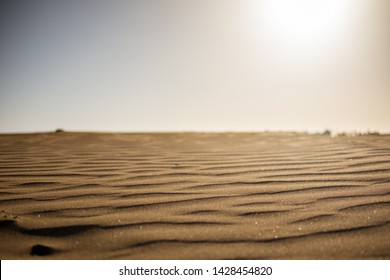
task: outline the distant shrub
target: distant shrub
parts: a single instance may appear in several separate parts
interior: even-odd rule
[[[56,129],[55,132],[56,133],[63,133],[64,131],[65,130],[58,128],[60,129]]]
[[[376,136],[380,135],[380,133],[378,132],[367,132],[367,135]]]
[[[374,131],[369,131],[365,132],[361,132],[355,133],[355,136],[377,136],[382,135],[378,132]]]
[[[330,130],[326,129],[328,130],[326,130],[321,134],[325,136],[330,136],[332,134]]]

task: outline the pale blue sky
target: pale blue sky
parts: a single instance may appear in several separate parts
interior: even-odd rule
[[[238,131],[280,130],[320,131],[326,128],[338,131],[367,130],[390,131],[390,0],[321,0],[317,1],[297,0],[230,1],[224,0],[54,1],[27,1],[0,1],[0,132],[46,131],[56,129],[98,131]]]

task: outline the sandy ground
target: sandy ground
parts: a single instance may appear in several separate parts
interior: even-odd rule
[[[127,134],[47,133],[43,134],[0,135],[0,259],[390,259],[390,136],[341,136],[337,137],[292,133],[215,133]]]

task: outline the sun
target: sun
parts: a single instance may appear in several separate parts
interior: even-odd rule
[[[342,36],[343,29],[346,23],[351,2],[352,0],[262,0],[260,5],[261,13],[261,23],[270,37],[281,43],[303,48],[323,44],[330,40],[336,40],[338,36]]]

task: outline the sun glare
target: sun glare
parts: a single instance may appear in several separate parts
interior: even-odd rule
[[[320,45],[329,40],[335,40],[342,35],[343,29],[345,26],[351,6],[351,0],[265,0],[261,2],[261,10],[262,14],[261,21],[267,32],[272,38],[283,44],[294,45],[301,48],[309,47],[315,45]]]

